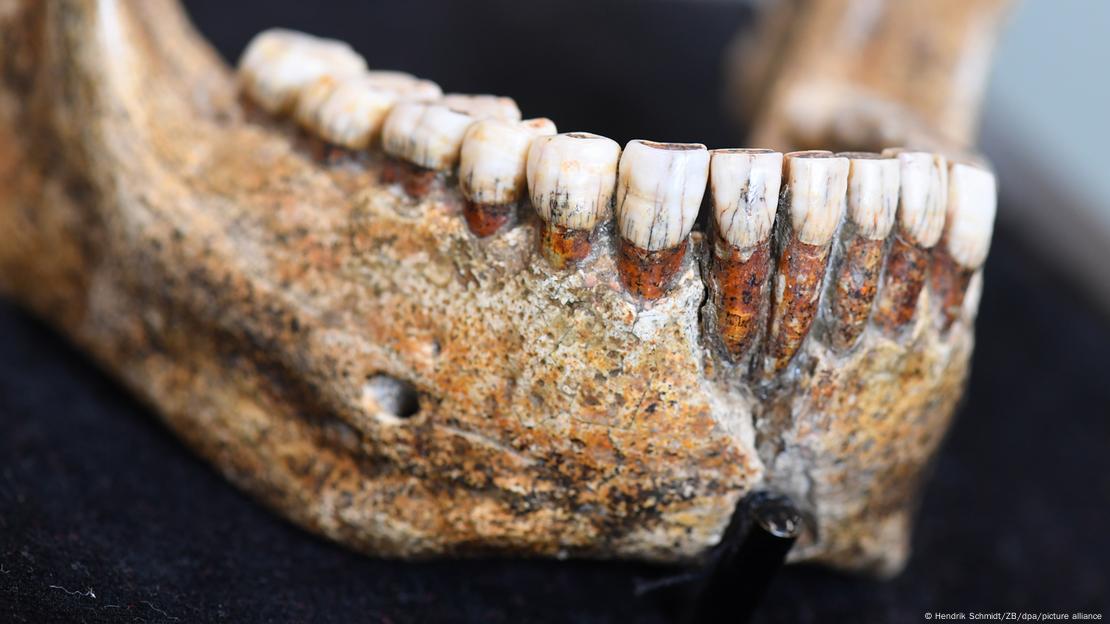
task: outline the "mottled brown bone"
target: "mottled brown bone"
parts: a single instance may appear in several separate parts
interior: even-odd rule
[[[465,199],[463,213],[470,231],[476,236],[482,238],[491,236],[511,221],[513,214],[513,206],[509,204],[503,204],[499,205],[478,203]]]
[[[840,258],[831,284],[830,317],[830,340],[838,349],[845,350],[853,346],[867,324],[878,289],[880,273],[883,267],[883,257],[886,241],[866,238],[853,231],[845,234]]]
[[[793,496],[810,522],[792,558],[889,574],[904,563],[917,488],[962,392],[972,343],[970,306],[945,334],[936,330],[937,311],[925,297],[913,327],[898,342],[868,331],[849,353],[832,353],[818,340],[805,339],[781,376],[755,387],[742,370],[719,358],[703,335],[715,316],[698,271],[708,254],[699,232],[689,237],[689,255],[667,293],[647,307],[621,289],[612,245],[598,243],[594,260],[574,271],[554,272],[534,254],[537,220],[532,217],[479,244],[466,228],[460,195],[451,184],[414,200],[379,182],[386,164],[379,154],[325,168],[312,160],[288,125],[245,117],[232,77],[171,1],[8,0],[0,16],[0,291],[54,325],[157,411],[172,430],[236,484],[307,529],[372,554],[410,557],[491,553],[623,557],[673,562],[697,560],[718,542],[740,497],[760,486]]]
[[[770,268],[771,243],[770,238],[747,253],[730,244],[718,235],[715,239],[715,252],[712,258],[718,326],[724,345],[733,358],[741,358],[748,353],[758,336],[766,310],[768,299],[768,279]]]

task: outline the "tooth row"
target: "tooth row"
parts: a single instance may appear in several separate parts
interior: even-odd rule
[[[467,224],[476,236],[490,236],[512,220],[517,206],[527,197],[539,219],[540,250],[555,268],[571,267],[589,258],[598,226],[615,218],[617,268],[622,285],[643,302],[661,297],[684,265],[688,241],[708,185],[712,216],[711,284],[718,332],[727,352],[737,360],[752,355],[766,373],[782,371],[806,339],[823,299],[827,299],[828,339],[834,347],[850,348],[869,321],[895,337],[911,320],[931,265],[933,290],[942,295],[948,322],[956,315],[970,275],[982,265],[988,251],[995,212],[994,174],[973,164],[951,163],[938,154],[893,148],[879,154],[812,151],[784,154],[760,149],[709,150],[703,145],[631,140],[624,149],[608,138],[585,132],[558,133],[550,119],[521,120],[521,111],[511,99],[489,95],[443,94],[436,84],[398,72],[367,71],[365,61],[344,44],[278,29],[257,35],[244,53],[240,68],[246,95],[267,112],[290,114],[308,133],[333,146],[359,151],[378,145],[388,157],[382,178],[401,182],[412,196],[426,193],[431,181],[457,172]]]

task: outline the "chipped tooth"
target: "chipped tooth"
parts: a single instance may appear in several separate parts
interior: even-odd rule
[[[457,164],[464,134],[474,119],[468,114],[454,110],[439,103],[403,102],[396,105],[386,117],[382,131],[382,142],[385,153],[411,165],[401,178],[405,189],[411,196],[420,197],[427,193],[436,172],[448,172]]]
[[[620,159],[617,198],[617,222],[620,236],[618,270],[622,283],[633,294],[646,299],[657,299],[665,293],[682,262],[687,246],[687,238],[696,219],[705,190],[709,171],[709,153],[704,145],[633,140],[627,144]]]
[[[589,254],[591,233],[599,221],[608,217],[615,188],[620,150],[619,145],[610,139],[592,133],[574,132],[534,138],[528,152],[526,174],[531,203],[543,222],[540,238],[540,250],[556,269],[566,268],[585,258]]]
[[[467,113],[478,119],[491,118],[509,121],[521,121],[522,113],[513,99],[507,97],[490,95],[448,94],[441,99],[440,103],[451,108]]]
[[[943,328],[947,329],[961,313],[965,295],[972,277],[985,261],[991,240],[997,204],[996,180],[988,169],[965,163],[952,163],[949,168],[947,217],[945,231],[940,244],[934,252],[931,268],[931,286],[940,303]]]
[[[928,271],[930,250],[937,242],[943,232],[948,193],[947,162],[943,156],[926,152],[913,152],[894,148],[883,151],[883,155],[896,155],[900,164],[900,191],[894,235],[887,256],[885,271],[872,321],[888,335],[892,335],[908,324],[913,318]]]
[[[288,30],[272,29],[256,35],[248,45],[240,60],[239,69],[247,95],[263,110],[272,114],[281,114],[290,111],[301,91],[323,76],[344,77],[360,74],[366,70],[365,60],[345,43]]]
[[[486,119],[475,122],[468,129],[464,137],[459,160],[459,188],[465,197],[464,214],[469,228],[476,236],[483,237],[493,234],[512,218],[513,207],[527,192],[526,169],[528,151],[535,137],[554,135],[556,131],[555,124],[545,117],[518,122],[513,122],[496,119]]]
[[[786,208],[792,226],[784,235],[777,263],[776,284],[772,298],[766,344],[765,372],[777,372],[786,367],[808,334],[817,310],[822,281],[828,260],[833,236],[844,212],[849,163],[848,159],[826,152],[792,152],[785,156],[785,177],[787,181]]]
[[[840,155],[849,159],[849,173],[846,197],[848,227],[844,228],[841,239],[841,254],[834,272],[834,279],[831,288],[829,335],[832,345],[843,351],[854,345],[867,322],[877,293],[886,238],[894,223],[899,196],[900,166],[897,157],[868,153],[845,153]]]
[[[757,336],[768,300],[767,279],[771,264],[771,234],[778,205],[783,159],[782,153],[761,149],[712,150],[710,164],[710,190],[715,229],[711,274],[718,329],[724,345],[733,358],[739,358],[748,353]]]

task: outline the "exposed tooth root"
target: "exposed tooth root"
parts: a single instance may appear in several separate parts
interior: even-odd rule
[[[777,266],[776,282],[771,304],[764,367],[767,372],[778,372],[787,366],[809,332],[818,306],[822,280],[828,260],[833,235],[843,214],[849,164],[847,159],[828,152],[792,152],[785,157],[785,177],[787,181],[786,209],[791,227],[783,233]]]
[[[834,347],[843,350],[853,346],[867,323],[877,293],[885,243],[895,218],[899,194],[900,165],[896,158],[867,153],[848,153],[840,155],[849,158],[849,174],[846,197],[848,227],[842,229],[842,253],[835,271],[830,304],[830,338]]]
[[[521,112],[515,101],[510,98],[502,96],[462,94],[447,94],[441,98],[440,103],[451,108],[468,114],[477,119],[485,119],[489,118],[515,122],[521,121],[522,116]]]
[[[280,29],[271,29],[256,35],[248,45],[240,60],[239,69],[246,93],[255,104],[270,114],[282,114],[290,111],[300,93],[322,76],[344,77],[358,75],[366,70],[365,60],[345,43],[339,41],[319,38],[303,33]]]
[[[620,146],[610,139],[589,133],[576,132],[534,138],[528,153],[526,173],[532,205],[543,222],[539,242],[541,251],[554,268],[561,269],[573,265],[587,256],[591,247],[590,238],[597,222],[608,218],[615,187],[620,153]]]
[[[688,236],[697,217],[708,179],[709,153],[704,145],[633,140],[627,144],[620,160],[617,200],[617,220],[620,237],[618,272],[622,282],[632,294],[649,300],[659,298],[668,290],[685,254]]]
[[[464,213],[469,229],[478,237],[490,236],[512,219],[513,207],[527,193],[526,167],[528,151],[535,137],[553,135],[556,131],[554,123],[544,117],[520,122],[512,122],[495,119],[477,121],[469,127],[464,137],[460,155],[459,174],[460,189],[465,198]]]
[[[896,155],[900,164],[900,188],[895,231],[887,257],[885,272],[872,321],[887,334],[893,334],[912,321],[927,274],[931,249],[937,242],[943,230],[947,200],[947,162],[942,156],[923,152],[910,152],[892,149],[883,151],[884,155]]]
[[[717,323],[723,344],[735,359],[748,353],[758,334],[761,319],[768,303],[767,280],[771,264],[771,235],[779,197],[783,157],[781,153],[768,150],[712,150],[710,166],[710,190],[713,209],[715,230],[712,267]]]
[[[992,234],[997,202],[995,176],[985,169],[964,163],[952,163],[949,169],[949,185],[946,229],[940,245],[934,250],[931,274],[931,287],[940,302],[943,329],[947,329],[959,315],[970,280],[986,259]]]
[[[437,172],[448,172],[457,164],[464,135],[467,129],[474,120],[470,115],[449,108],[439,103],[403,102],[396,105],[386,117],[382,131],[382,142],[385,153],[415,167],[401,167],[400,180],[409,194],[414,197],[422,197],[428,192]],[[383,180],[388,180],[397,175],[395,171],[383,172]]]

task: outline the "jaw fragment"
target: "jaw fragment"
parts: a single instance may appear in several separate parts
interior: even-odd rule
[[[126,67],[100,47],[96,25],[81,33],[80,24],[100,24],[94,3],[72,3],[72,25],[28,50],[61,45],[41,62],[73,63],[57,73],[82,85],[86,103],[9,91],[28,84],[50,96],[58,88],[33,80],[0,80],[7,102],[49,102],[50,111],[0,109],[0,145],[26,156],[28,139],[46,136],[64,151],[91,156],[47,168],[33,158],[0,159],[0,226],[12,243],[0,248],[0,286],[74,337],[160,410],[171,427],[235,481],[304,526],[370,553],[403,556],[490,553],[626,557],[675,562],[696,560],[717,543],[739,497],[759,486],[780,490],[803,502],[815,528],[800,541],[795,558],[850,568],[890,571],[903,562],[914,488],[948,421],[966,375],[975,305],[970,295],[946,332],[932,300],[963,289],[950,268],[978,270],[988,244],[994,194],[976,173],[952,168],[947,237],[924,257],[932,272],[919,312],[921,330],[896,342],[868,330],[835,355],[810,327],[823,297],[836,297],[836,271],[817,271],[829,258],[853,265],[836,244],[872,225],[846,188],[853,179],[850,158],[792,153],[787,159],[786,204],[776,206],[778,156],[768,152],[708,152],[696,145],[683,176],[658,164],[684,160],[655,143],[630,145],[619,218],[611,212],[621,148],[610,140],[584,133],[535,138],[529,146],[519,222],[477,242],[460,214],[467,200],[513,197],[482,175],[520,161],[483,147],[465,156],[468,132],[483,120],[439,103],[397,101],[381,143],[343,172],[300,158],[283,125],[191,108],[212,87],[184,84],[156,46],[161,37],[135,36],[120,44],[136,47]],[[736,309],[720,291],[707,299],[699,269],[705,266],[711,288],[738,265],[785,287],[763,304]],[[620,265],[621,246],[644,256],[679,249],[692,260],[646,281]],[[727,173],[713,183],[713,240],[691,228],[709,168]],[[120,6],[136,29],[164,25],[153,2]],[[740,358],[715,350],[730,312],[753,313],[749,328],[723,340]],[[403,160],[409,200],[378,183],[380,173]],[[744,373],[745,350],[770,358],[771,379]],[[266,68],[254,52],[241,80],[248,97]],[[535,270],[534,237],[562,272]],[[702,189],[670,194],[649,184],[685,179]],[[161,86],[146,96],[127,89],[122,73]],[[593,247],[588,262],[555,243],[572,239]],[[417,181],[443,178],[443,193],[424,198]],[[658,235],[635,228],[645,215],[667,222]],[[75,178],[91,190],[78,198],[56,190]],[[915,220],[901,220],[888,238],[915,236]],[[150,114],[102,116],[96,112],[127,105]],[[16,121],[36,117],[42,131],[27,136]],[[730,204],[743,209],[740,229],[725,219]],[[80,134],[53,125],[63,118],[88,127]],[[456,165],[475,175],[456,190]],[[283,100],[274,115],[293,114]]]

